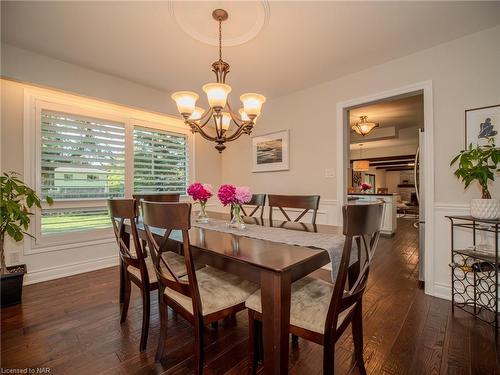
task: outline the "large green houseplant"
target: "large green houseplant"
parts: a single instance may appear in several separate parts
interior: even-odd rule
[[[482,194],[481,199],[472,199],[471,204],[471,216],[481,219],[496,219],[500,217],[500,199],[492,199],[489,189],[489,183],[495,181],[495,173],[499,171],[500,155],[500,150],[496,146],[493,138],[489,138],[487,144],[483,145],[475,145],[470,144],[468,149],[460,151],[460,153],[451,160],[450,167],[458,162],[458,167],[454,173],[464,184],[464,189],[467,189],[473,182],[477,182],[481,188]]]
[[[22,241],[25,235],[32,237],[27,231],[30,223],[30,216],[34,214],[29,210],[35,207],[41,208],[41,201],[36,192],[19,179],[18,174],[14,172],[9,172],[0,176],[0,269],[1,291],[1,307],[19,303],[21,298],[23,277],[26,270],[26,265],[15,265],[7,268],[5,257],[5,241],[6,235],[17,242]],[[52,199],[47,196],[47,203],[52,204]]]

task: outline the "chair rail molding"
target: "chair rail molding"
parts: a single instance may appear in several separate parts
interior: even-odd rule
[[[433,259],[435,276],[434,284],[432,286],[434,296],[445,299],[451,300],[451,272],[449,265],[451,258],[451,242],[450,221],[445,217],[449,215],[466,215],[470,214],[470,204],[454,203],[436,202],[434,205],[434,230],[435,236],[434,240],[436,245]],[[457,229],[456,232],[455,242],[456,246],[470,246],[470,233],[464,229]]]
[[[336,199],[330,199],[326,198],[320,200],[316,223],[320,224],[339,225],[338,218],[338,204]],[[224,207],[219,201],[209,201],[206,206],[208,211],[229,213],[229,207]],[[303,209],[284,208],[285,212],[291,215],[292,219],[298,215]],[[284,216],[276,208],[273,214],[273,219],[278,220],[285,220]],[[300,220],[303,222],[310,222],[313,214],[309,212]],[[269,218],[269,206],[265,205],[263,214],[264,218]]]

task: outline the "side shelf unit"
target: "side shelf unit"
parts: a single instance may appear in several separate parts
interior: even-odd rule
[[[498,237],[500,226],[500,220],[487,220],[477,219],[470,216],[447,216],[451,223],[451,261],[450,266],[452,270],[451,280],[452,286],[452,312],[457,307],[494,327],[498,334],[499,318],[499,305],[498,301],[499,295],[498,287],[499,283],[499,248]],[[459,248],[455,247],[456,228],[465,228],[471,232],[472,242],[470,247]],[[478,249],[482,244],[477,245],[477,236],[482,233],[492,233],[494,237],[494,248],[484,249]]]

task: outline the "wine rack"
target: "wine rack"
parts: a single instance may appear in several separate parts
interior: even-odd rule
[[[500,220],[489,220],[477,219],[470,216],[447,216],[451,223],[451,261],[450,266],[452,270],[451,280],[452,286],[452,310],[459,308],[494,327],[498,334],[499,316],[498,290],[499,280],[498,237]],[[460,249],[455,247],[456,233],[456,228],[464,228],[472,233],[472,246]],[[493,248],[484,248],[486,244],[477,244],[477,237],[483,233],[492,233],[494,237],[494,243]]]

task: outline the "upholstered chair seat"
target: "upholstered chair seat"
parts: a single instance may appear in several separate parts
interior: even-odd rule
[[[171,251],[167,251],[162,254],[164,258],[172,268],[176,275],[180,277],[187,275],[187,272],[185,264],[184,257],[178,254]],[[145,258],[145,263],[148,271],[149,279],[150,283],[157,283],[157,277],[154,265],[151,257]],[[140,269],[133,267],[127,267],[127,271],[139,279],[141,279]],[[201,266],[196,268],[201,268]]]
[[[204,268],[196,271],[196,275],[202,307],[202,315],[205,316],[218,311],[243,303],[258,289],[258,285],[248,281],[244,280],[233,274],[227,273],[211,267],[207,266]],[[193,306],[191,298],[175,291],[167,287],[165,290],[165,294],[191,313],[193,313]],[[188,277],[186,276],[180,279],[187,281]]]
[[[334,284],[322,280],[309,277],[305,277],[293,283],[291,289],[290,325],[306,329],[317,333],[324,334],[325,323],[334,288]],[[261,300],[261,293],[260,290],[250,296],[246,302],[246,307],[259,313],[262,313]],[[341,325],[345,318],[354,307],[352,306],[339,314],[337,328]]]

